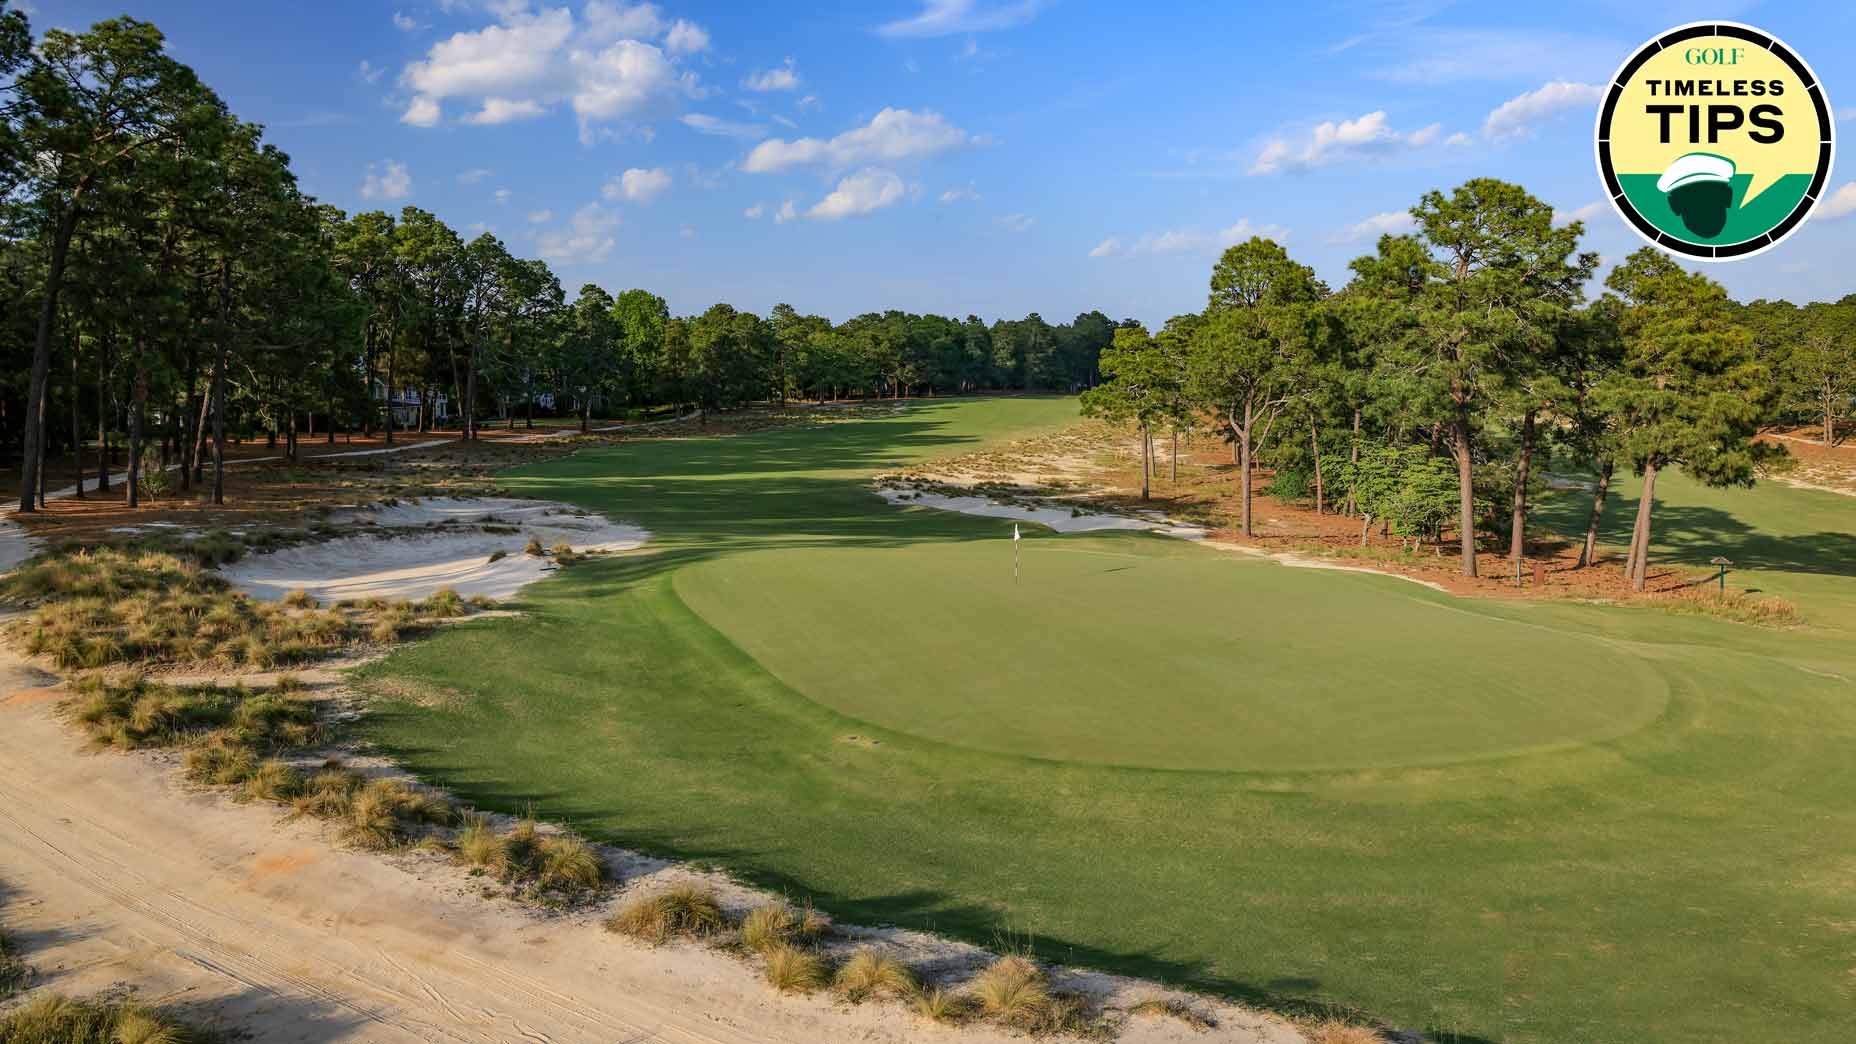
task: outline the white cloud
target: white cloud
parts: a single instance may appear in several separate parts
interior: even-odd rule
[[[425,97],[415,97],[401,118],[401,122],[416,126],[427,127],[435,126],[439,121],[442,114],[437,100]]]
[[[874,167],[867,167],[840,180],[834,190],[807,211],[807,216],[815,219],[830,220],[865,214],[890,205],[901,199],[904,193],[903,180],[892,171]]]
[[[789,199],[783,202],[781,206],[775,214],[774,219],[776,224],[782,224],[796,220],[798,216],[794,201]]]
[[[613,233],[620,221],[619,216],[595,203],[589,203],[575,212],[565,229],[550,231],[537,237],[537,248],[540,255],[548,261],[561,264],[595,263],[606,260],[617,241]]]
[[[776,122],[791,129],[798,129],[798,124],[794,120],[786,116],[779,114],[771,114],[770,118]]]
[[[963,201],[976,201],[981,197],[971,185],[965,188],[949,189],[940,194],[939,199],[940,204],[950,204]]]
[[[1445,146],[1456,147],[1466,146],[1472,144],[1473,138],[1468,134],[1464,132],[1456,132],[1446,139]]]
[[[1574,221],[1589,222],[1600,215],[1605,210],[1605,204],[1603,200],[1595,200],[1569,211],[1562,212],[1559,208],[1555,208],[1553,223],[1557,225],[1567,225]]]
[[[819,108],[823,105],[815,94],[809,94],[799,99],[795,107],[801,112]]]
[[[827,141],[814,138],[800,138],[790,142],[776,138],[763,141],[749,153],[743,169],[757,173],[774,172],[801,165],[823,164],[837,169],[874,161],[893,162],[922,157],[970,144],[981,144],[986,140],[953,126],[936,112],[886,108],[877,113],[868,124],[849,130]]]
[[[479,183],[495,172],[488,168],[472,168],[457,174],[457,181],[461,184],[469,185]]]
[[[1554,80],[1535,90],[1510,99],[1489,113],[1483,127],[1483,135],[1492,140],[1508,140],[1531,135],[1534,123],[1568,110],[1594,106],[1603,98],[1604,88],[1598,85]]]
[[[1333,238],[1332,242],[1347,243],[1376,240],[1383,234],[1401,234],[1412,230],[1416,225],[1415,220],[1408,211],[1392,211],[1373,215],[1353,225]]]
[[[1045,0],[1016,0],[988,3],[981,0],[924,0],[922,10],[912,17],[887,23],[877,28],[879,34],[890,37],[932,37],[963,33],[992,31],[1009,28],[1031,20],[1045,4]]]
[[[680,227],[679,234],[682,239],[691,239],[696,237],[696,230],[693,226],[685,224]]]
[[[1288,238],[1289,231],[1278,224],[1255,225],[1248,219],[1241,219],[1233,225],[1211,232],[1193,228],[1185,228],[1145,235],[1131,245],[1124,246],[1118,237],[1108,237],[1090,251],[1089,256],[1096,257],[1168,255],[1194,253],[1213,253],[1255,236],[1281,241]]]
[[[377,83],[386,70],[375,66],[367,60],[362,60],[359,64],[356,74],[358,78],[369,84]]]
[[[507,188],[499,188],[493,194],[495,200],[498,205],[506,205],[512,196],[511,190]]]
[[[758,219],[764,215],[764,207],[758,203],[743,210],[743,216],[748,219],[753,220]]]
[[[1035,222],[1035,218],[1021,213],[1013,213],[996,218],[995,223],[1008,231],[1020,233],[1028,230]]]
[[[696,74],[680,67],[676,56],[707,48],[707,34],[684,20],[666,26],[655,5],[589,0],[579,24],[568,7],[533,9],[522,0],[489,5],[498,22],[480,29],[458,32],[431,45],[424,57],[405,65],[398,82],[414,94],[402,121],[419,126],[437,125],[444,101],[458,99],[473,103],[477,110],[467,123],[496,123],[539,115],[565,102],[579,118],[582,141],[592,141],[594,124],[641,117],[682,97],[697,97],[704,93]],[[663,47],[649,41],[664,36]]]
[[[787,57],[783,65],[753,73],[743,81],[743,86],[752,91],[761,92],[786,91],[795,90],[800,86],[801,80],[795,69],[793,58]]]
[[[588,41],[592,43],[607,43],[619,39],[653,39],[666,29],[658,7],[651,3],[628,4],[606,0],[589,0],[583,11]]]
[[[481,110],[464,118],[466,123],[481,125],[492,125],[541,116],[545,110],[538,102],[525,99],[515,100],[492,97],[484,99]]]
[[[1410,134],[1404,134],[1390,126],[1385,111],[1374,111],[1356,119],[1337,122],[1329,121],[1318,124],[1307,141],[1297,144],[1282,138],[1268,140],[1248,171],[1253,175],[1274,173],[1286,170],[1305,171],[1343,161],[1384,155],[1401,148],[1420,148],[1435,144],[1442,127],[1433,124]]]
[[[377,169],[375,164],[369,164],[361,189],[361,196],[366,199],[395,200],[406,198],[410,193],[411,181],[407,165],[387,159],[382,165],[385,169]]]
[[[413,18],[400,12],[395,12],[392,17],[392,21],[395,27],[404,32],[411,32],[421,28],[420,24]]]
[[[553,220],[554,214],[552,210],[543,209],[545,210],[534,211],[527,215],[527,220],[532,224],[542,224]]]
[[[648,203],[669,189],[673,178],[667,170],[660,168],[647,169],[630,168],[617,177],[610,180],[603,186],[602,193],[607,199],[641,203]]]
[[[1846,217],[1856,213],[1856,180],[1845,184],[1822,202],[1822,214],[1825,218],[1834,219]]]
[[[673,54],[693,54],[707,50],[710,46],[710,38],[707,32],[695,24],[679,18],[666,34],[665,47]]]
[[[765,124],[731,121],[700,113],[690,113],[680,117],[680,122],[702,134],[725,137],[744,138],[758,137],[766,132]]]

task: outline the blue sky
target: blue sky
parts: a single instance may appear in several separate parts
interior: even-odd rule
[[[1586,219],[1588,248],[1618,259],[1639,244],[1603,202],[1591,152],[1595,89],[1639,43],[1676,24],[1713,17],[1752,22],[1794,45],[1827,85],[1843,134],[1856,132],[1856,3],[1449,3],[1316,0],[1288,4],[967,0],[777,3],[467,0],[33,0],[34,25],[73,28],[125,12],[160,25],[176,54],[291,155],[306,191],[350,211],[418,204],[468,235],[488,228],[520,255],[547,257],[566,286],[650,287],[682,314],[722,301],[764,313],[779,300],[838,319],[880,308],[1062,320],[1089,308],[1151,322],[1202,306],[1210,264],[1221,244],[1251,233],[1273,234],[1332,282],[1426,190],[1486,174],[1518,181],[1565,214]],[[1848,149],[1831,185],[1852,187],[1782,246],[1754,259],[1707,267],[1739,297],[1835,298],[1856,290],[1856,154]]]

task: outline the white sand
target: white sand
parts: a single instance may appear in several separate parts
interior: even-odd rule
[[[1395,578],[1447,593],[1448,589],[1435,582],[1390,571],[1365,566],[1345,564],[1241,545],[1212,541],[1207,530],[1201,527],[1177,524],[1156,513],[1146,518],[1108,514],[1086,514],[1074,517],[1068,508],[1042,508],[1007,505],[980,496],[957,496],[886,488],[878,491],[885,500],[897,506],[920,506],[972,515],[1036,523],[1062,533],[1118,530],[1151,532],[1201,543],[1212,548],[1266,558],[1288,567],[1373,574]]]
[[[615,904],[568,914],[535,913],[478,895],[482,883],[437,854],[381,856],[337,848],[323,826],[260,803],[240,804],[182,783],[171,755],[91,753],[55,714],[54,680],[0,647],[0,866],[6,892],[3,920],[47,988],[80,996],[128,986],[150,1002],[184,1002],[199,1016],[273,1044],[552,1042],[556,1044],[900,1044],[927,1039],[955,1044],[1000,1044],[1024,1038],[982,1025],[953,1031],[925,1024],[892,1002],[845,1005],[829,996],[781,997],[761,982],[757,965],[688,944],[649,948],[604,932],[597,923]],[[1199,1001],[1219,1025],[1204,1034],[1166,1018],[1133,1018],[1119,1040],[1127,1044],[1301,1044],[1301,1035],[1283,1021],[1226,1004]],[[965,967],[980,955],[969,947],[891,931],[871,934],[934,968]],[[609,849],[605,858],[632,888],[655,889],[692,872]],[[1166,992],[1128,979],[1066,974],[1061,981],[1125,1004]],[[724,902],[736,910],[751,900],[745,890],[723,885]]]
[[[436,498],[334,513],[329,521],[354,530],[354,535],[246,557],[222,569],[234,586],[260,599],[275,600],[298,588],[323,601],[372,598],[421,599],[444,587],[462,594],[504,599],[555,570],[553,558],[527,555],[522,549],[532,538],[548,548],[565,541],[578,553],[622,552],[642,546],[650,536],[645,530],[556,502],[491,498],[479,499]],[[518,527],[515,533],[484,532],[485,525]]]
[[[25,528],[4,515],[0,515],[0,575],[10,572],[27,559],[38,553],[40,543],[31,537]]]

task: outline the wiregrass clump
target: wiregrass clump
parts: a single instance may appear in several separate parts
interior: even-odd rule
[[[465,816],[451,846],[456,860],[516,888],[518,897],[530,900],[575,899],[602,888],[608,881],[608,870],[604,861],[590,843],[570,832],[543,833],[533,818],[520,819],[509,831],[499,833],[486,814],[474,813]]]
[[[162,1011],[126,1000],[74,1000],[56,993],[46,993],[0,1018],[0,1040],[10,1044],[198,1044],[223,1038],[188,1026]]]
[[[838,970],[833,983],[835,991],[853,1004],[875,997],[887,997],[899,1000],[909,1000],[919,992],[919,985],[912,971],[899,959],[867,946],[858,948]]]
[[[763,904],[750,911],[741,924],[740,931],[742,945],[751,952],[762,953],[776,945],[792,943],[814,943],[829,930],[831,920],[808,904],[797,911],[784,901],[774,900]]]
[[[1369,1027],[1336,1019],[1326,1019],[1312,1027],[1307,1034],[1310,1044],[1384,1044],[1384,1037],[1377,1031]]]
[[[828,964],[822,956],[815,951],[779,942],[764,952],[765,963],[764,974],[768,983],[781,993],[811,993],[823,988],[831,978]]]
[[[10,938],[0,932],[0,1002],[29,986],[35,974],[32,968],[18,953]]]
[[[720,932],[726,927],[726,919],[712,890],[696,885],[677,885],[661,891],[631,899],[603,923],[607,930],[655,945],[677,938],[705,938]]]
[[[1088,1026],[1086,1006],[1081,997],[1052,990],[1047,976],[1041,968],[1026,956],[1010,955],[996,960],[975,977],[968,988],[979,1016],[1031,1034],[1064,1033],[1082,1033]]]
[[[1155,997],[1140,1001],[1127,1009],[1130,1015],[1140,1017],[1165,1017],[1175,1019],[1196,1030],[1206,1031],[1216,1027],[1216,1020],[1183,1000]]]
[[[391,644],[417,628],[421,618],[450,618],[487,605],[487,601],[465,600],[453,589],[442,589],[422,603],[372,601],[323,609],[306,591],[294,590],[277,603],[262,602],[231,589],[226,581],[197,560],[166,551],[101,547],[83,548],[37,559],[0,581],[0,600],[35,606],[32,616],[16,630],[28,654],[49,656],[61,670],[94,669],[120,663],[212,663],[220,666],[265,669],[323,658],[366,641]]]

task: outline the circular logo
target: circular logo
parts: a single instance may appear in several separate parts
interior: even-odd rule
[[[1804,222],[1829,180],[1834,156],[1834,123],[1824,89],[1803,59],[1777,39],[1756,28],[1728,21],[1680,26],[1646,43],[1624,62],[1609,85],[1597,121],[1597,162],[1607,193],[1620,215],[1651,243],[1703,261],[1723,261],[1752,256],[1776,245]]]

